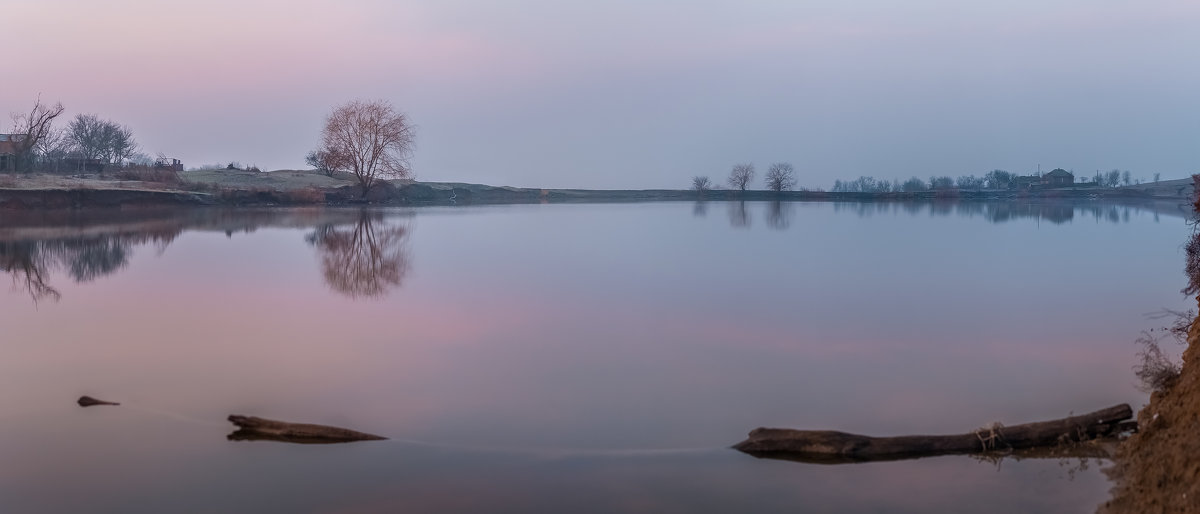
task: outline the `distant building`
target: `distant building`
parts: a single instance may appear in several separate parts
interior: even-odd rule
[[[15,171],[17,166],[18,144],[25,136],[24,134],[0,134],[0,172]]]
[[[158,158],[154,164],[154,169],[170,170],[179,172],[183,171],[183,167],[182,163],[179,159],[169,158]]]
[[[1046,187],[1061,187],[1073,185],[1075,181],[1074,174],[1060,168],[1057,168],[1043,175],[1042,180],[1042,185]]]
[[[1067,187],[1075,184],[1074,174],[1059,168],[1051,171],[1043,175],[1017,176],[1013,178],[1010,187],[1019,190],[1029,190],[1046,188]]]

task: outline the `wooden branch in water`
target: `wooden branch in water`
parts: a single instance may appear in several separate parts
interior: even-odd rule
[[[120,405],[119,403],[100,400],[89,396],[82,396],[76,401],[81,407],[85,407],[101,405],[106,405],[115,406]]]
[[[1100,437],[1112,436],[1137,427],[1123,421],[1132,418],[1133,412],[1129,405],[1121,404],[1091,413],[1054,420],[1009,426],[996,425],[957,435],[921,435],[890,437],[873,437],[834,431],[812,431],[772,428],[757,428],[750,433],[748,438],[732,448],[756,456],[811,462],[830,463],[893,460],[948,454],[985,453],[1001,450],[1046,447],[1089,440]]]
[[[342,428],[322,425],[294,423],[272,420],[249,416],[231,415],[227,419],[240,428],[226,437],[230,440],[267,440],[305,444],[322,444],[372,440],[384,440],[388,438]]]

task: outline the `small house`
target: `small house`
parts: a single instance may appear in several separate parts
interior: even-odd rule
[[[17,158],[19,151],[18,142],[22,141],[25,136],[24,134],[0,134],[0,172],[7,172],[16,171],[17,165]]]
[[[1075,181],[1073,174],[1061,168],[1057,168],[1043,175],[1042,180],[1042,184],[1046,187],[1063,187],[1073,185]]]

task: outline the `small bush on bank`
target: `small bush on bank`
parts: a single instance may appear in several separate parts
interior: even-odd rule
[[[1193,311],[1181,312],[1169,310],[1164,310],[1160,313],[1149,316],[1154,319],[1173,318],[1171,326],[1144,331],[1135,341],[1141,348],[1136,356],[1141,360],[1133,369],[1141,384],[1141,388],[1145,393],[1165,391],[1179,376],[1182,370],[1181,364],[1165,354],[1159,344],[1164,338],[1170,337],[1180,344],[1187,344],[1187,340],[1195,315]]]

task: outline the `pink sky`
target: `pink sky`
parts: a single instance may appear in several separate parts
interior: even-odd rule
[[[982,174],[994,167],[1022,172],[1059,166],[1089,175],[1094,169],[1131,169],[1136,177],[1176,178],[1197,171],[1200,102],[1197,98],[1200,7],[1186,1],[1100,2],[1077,0],[983,4],[925,0],[914,2],[624,1],[584,4],[532,0],[500,3],[463,0],[446,2],[219,0],[200,2],[6,0],[2,8],[6,40],[19,51],[8,52],[0,87],[0,112],[26,109],[36,97],[65,103],[69,114],[94,113],[130,125],[147,153],[179,156],[189,166],[235,160],[271,169],[302,167],[304,153],[315,145],[322,118],[335,104],[359,97],[391,100],[420,126],[414,168],[419,179],[553,187],[682,187],[698,173],[722,179],[734,162],[792,161],[804,186],[829,187],[835,178]]]

